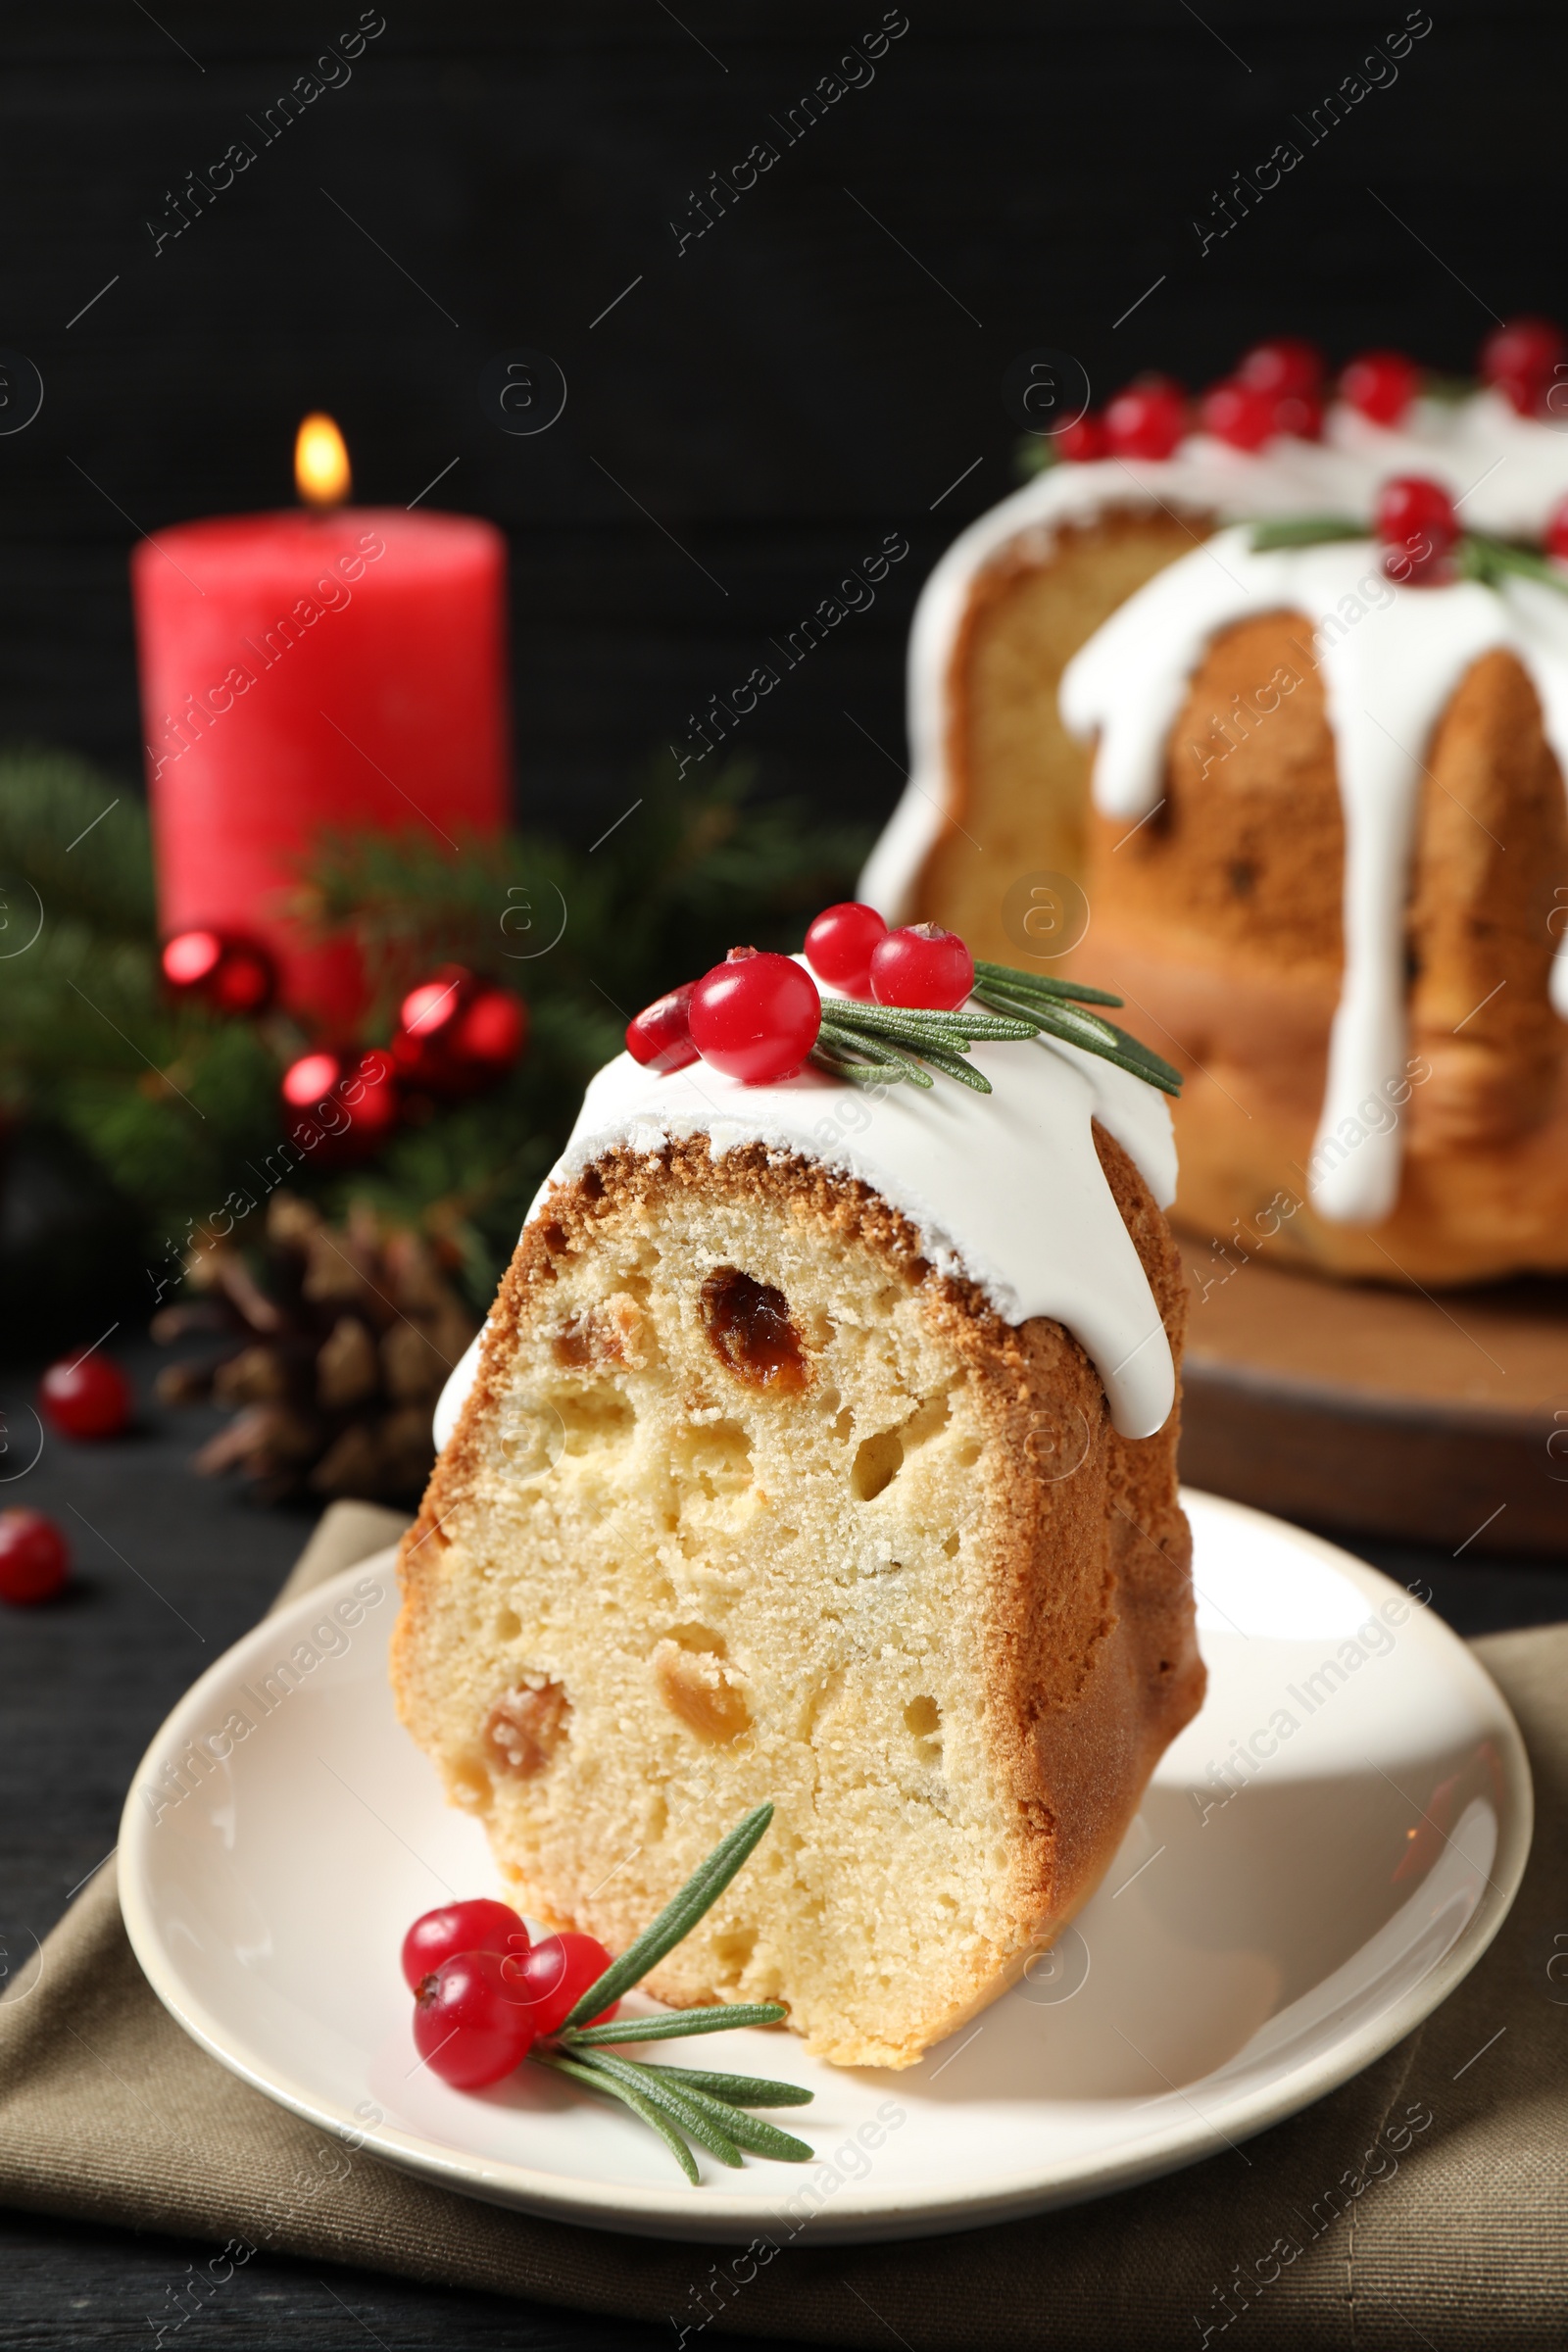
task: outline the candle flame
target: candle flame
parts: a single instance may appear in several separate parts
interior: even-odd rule
[[[331,508],[343,502],[350,492],[352,481],[347,450],[335,421],[324,413],[308,414],[298,429],[295,456],[295,474],[298,493],[304,502],[316,508]]]

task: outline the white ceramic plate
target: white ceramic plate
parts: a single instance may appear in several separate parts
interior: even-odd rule
[[[749,2032],[704,2041],[704,2064],[808,2082],[816,2103],[782,2118],[819,2152],[813,2167],[750,2160],[736,2173],[702,2155],[703,2185],[692,2190],[645,2126],[533,2067],[478,2096],[450,2089],[416,2062],[397,1954],[406,1925],[432,1903],[498,1886],[481,1830],[443,1802],[434,1772],[394,1719],[384,1663],[397,1599],[388,1553],[347,1573],[259,1625],[192,1688],[152,1745],[126,1800],[120,1851],[122,1905],[140,1965],[173,2016],[225,2067],[340,2140],[485,2200],[631,2232],[736,2240],[800,2226],[853,2239],[933,2233],[1079,2200],[1181,2167],[1269,2126],[1344,2082],[1415,2027],[1471,1968],[1498,1929],[1524,1871],[1533,1807],[1522,1740],[1500,1694],[1465,1647],[1417,1598],[1334,1547],[1251,1510],[1189,1494],[1209,1693],[1201,1715],[1167,1752],[1103,1886],[1028,1980],[907,2072],[840,2071],[809,2061],[787,2034]]]

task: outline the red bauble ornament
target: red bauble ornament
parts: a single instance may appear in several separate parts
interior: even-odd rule
[[[0,1599],[18,1606],[35,1603],[54,1595],[68,1580],[70,1557],[65,1537],[55,1523],[40,1512],[25,1508],[0,1510]]]
[[[524,2060],[537,2034],[532,2009],[512,1980],[514,1961],[493,1951],[481,1950],[456,1954],[420,1982],[416,1993],[413,2036],[422,2059],[436,2075],[455,2087],[477,2090],[501,2080]]]
[[[1568,341],[1556,323],[1539,317],[1523,316],[1505,322],[1485,340],[1479,357],[1483,377],[1502,393],[1519,415],[1533,416],[1542,414],[1558,367],[1568,359]]]
[[[1090,463],[1103,460],[1110,455],[1110,444],[1104,418],[1097,414],[1087,413],[1081,417],[1053,436],[1054,448],[1063,460],[1075,463]]]
[[[544,1936],[517,1961],[509,1960],[504,1972],[515,1995],[527,2003],[535,2034],[542,2037],[558,2033],[577,2001],[612,1964],[612,1955],[594,1938],[577,1931]],[[587,2022],[599,2024],[613,2018],[620,2004],[614,2001]]]
[[[1173,453],[1187,429],[1187,398],[1180,385],[1163,375],[1147,375],[1121,391],[1108,405],[1103,420],[1110,455],[1160,461]]]
[[[319,1156],[323,1165],[349,1165],[368,1159],[384,1144],[398,1123],[400,1108],[391,1055],[378,1048],[346,1055],[319,1048],[298,1058],[283,1074],[281,1092],[288,1135],[299,1148]]]
[[[166,942],[160,957],[165,979],[174,994],[199,998],[217,1011],[233,1016],[260,1013],[271,1004],[276,992],[276,967],[268,950],[256,941],[209,928],[178,933]]]
[[[691,1037],[704,1060],[744,1084],[769,1084],[795,1073],[811,1050],[820,1028],[820,998],[809,973],[786,956],[740,947],[694,985],[689,1011]]]
[[[805,954],[816,978],[858,998],[870,996],[870,964],[873,952],[888,932],[884,918],[871,906],[848,901],[828,907],[813,920],[805,937]]]
[[[1257,451],[1276,429],[1276,396],[1234,378],[1214,385],[1201,399],[1200,414],[1202,430],[1244,451]]]
[[[1235,370],[1238,381],[1274,396],[1298,396],[1312,398],[1320,393],[1326,368],[1321,350],[1305,339],[1286,336],[1269,339],[1248,350]]]
[[[1347,365],[1340,381],[1340,394],[1346,402],[1373,421],[1389,427],[1399,421],[1417,397],[1420,386],[1420,370],[1405,355],[1390,350],[1372,350],[1357,357]]]
[[[625,1035],[626,1050],[634,1060],[659,1074],[668,1074],[690,1065],[700,1057],[690,1033],[690,1004],[697,983],[686,983],[652,1003],[629,1023]]]
[[[410,1989],[417,1992],[422,1981],[459,1953],[483,1950],[502,1955],[526,1953],[531,1942],[522,1916],[495,1899],[477,1898],[442,1906],[420,1916],[407,1933],[401,1950],[401,1965]]]
[[[969,950],[958,936],[929,922],[890,932],[872,956],[870,973],[872,993],[878,1003],[914,1009],[953,1010],[964,1002],[973,986],[974,966]]]
[[[404,997],[391,1050],[404,1081],[438,1095],[454,1098],[477,1091],[504,1076],[519,1056],[527,1038],[527,1009],[521,999],[455,964],[445,966]]]
[[[62,1359],[46,1368],[39,1385],[39,1405],[44,1416],[59,1433],[77,1439],[98,1439],[120,1434],[129,1423],[133,1409],[133,1394],[126,1376],[113,1359],[95,1352],[74,1359]]]
[[[1452,576],[1449,559],[1459,530],[1451,497],[1443,485],[1427,477],[1411,475],[1392,478],[1379,492],[1374,509],[1374,532],[1384,547],[1383,566],[1389,578],[1405,585],[1443,585]]]
[[[1559,561],[1568,562],[1568,498],[1564,498],[1553,511],[1546,527],[1545,538],[1546,552]]]

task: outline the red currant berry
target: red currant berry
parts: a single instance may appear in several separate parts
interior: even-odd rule
[[[0,1599],[20,1606],[47,1599],[65,1584],[69,1570],[69,1553],[64,1536],[56,1524],[40,1512],[21,1507],[0,1511]]]
[[[853,996],[864,998],[870,994],[869,970],[872,952],[888,932],[884,919],[874,908],[858,903],[847,902],[829,906],[814,919],[806,934],[805,954],[817,979],[839,988]]]
[[[403,1972],[411,1990],[417,1992],[422,1981],[459,1953],[488,1951],[504,1956],[513,1951],[520,1955],[530,1947],[529,1934],[520,1915],[508,1905],[492,1899],[478,1898],[445,1905],[421,1915],[408,1931],[400,1952]]]
[[[699,1058],[698,1049],[691,1039],[689,1007],[697,983],[686,983],[652,1003],[629,1023],[625,1035],[626,1050],[635,1061],[659,1074],[668,1074],[690,1065]]]
[[[1274,425],[1276,432],[1301,439],[1314,441],[1321,438],[1324,412],[1321,395],[1315,391],[1302,393],[1289,392],[1279,395],[1274,404]]]
[[[518,1961],[508,1960],[505,1971],[516,1997],[527,2003],[535,2034],[542,2037],[558,2033],[577,2001],[612,1964],[612,1955],[593,1937],[575,1931],[542,1936]],[[612,2018],[620,2006],[616,2000],[588,2022],[598,2024]]]
[[[723,964],[714,967],[695,985],[689,1006],[690,1034],[705,1061],[745,1084],[768,1084],[794,1074],[814,1045],[820,1026],[820,998],[810,975],[789,956],[745,947],[733,949]]]
[[[1559,327],[1545,318],[1524,316],[1508,321],[1491,333],[1481,348],[1480,363],[1483,377],[1504,394],[1517,413],[1526,416],[1540,414],[1558,366],[1568,359],[1568,343]]]
[[[1274,395],[1234,379],[1216,384],[1203,396],[1200,413],[1203,431],[1244,451],[1256,451],[1276,431]]]
[[[953,1010],[964,1002],[973,986],[974,966],[969,950],[958,936],[929,922],[890,932],[872,956],[870,976],[873,996],[878,1003],[911,1008]]]
[[[1564,498],[1553,511],[1546,527],[1545,538],[1546,553],[1559,561],[1568,562],[1568,498]]]
[[[1090,463],[1104,460],[1111,452],[1104,419],[1096,414],[1086,413],[1083,416],[1060,430],[1053,437],[1055,449],[1063,460],[1074,463]]]
[[[1451,576],[1448,560],[1459,531],[1450,494],[1439,483],[1425,476],[1400,476],[1388,481],[1379,492],[1374,509],[1374,532],[1384,546],[1384,569],[1389,577],[1404,585],[1439,585]]]
[[[1319,348],[1304,339],[1287,336],[1269,339],[1253,347],[1244,355],[1235,371],[1239,380],[1259,390],[1276,395],[1315,396],[1320,390],[1325,374],[1325,362]]]
[[[528,1011],[520,997],[498,986],[481,985],[469,1004],[460,1012],[451,1032],[451,1052],[457,1063],[466,1066],[479,1080],[499,1078],[515,1062],[525,1046],[528,1030]]]
[[[1107,407],[1103,421],[1110,455],[1159,461],[1170,456],[1187,430],[1187,400],[1182,388],[1172,379],[1158,374],[1140,378],[1117,395]]]
[[[1393,350],[1373,350],[1355,357],[1346,368],[1339,383],[1343,400],[1373,421],[1388,427],[1399,422],[1417,396],[1420,385],[1420,370],[1406,356]]]
[[[414,2033],[415,2044],[432,2072],[457,2088],[482,2089],[511,2073],[526,2056],[537,2034],[533,2010],[507,1976],[514,1962],[492,1950],[456,1953],[421,1981],[416,1990]]]
[[[120,1434],[130,1421],[134,1397],[126,1376],[111,1357],[90,1353],[72,1360],[63,1359],[47,1367],[39,1384],[39,1401],[43,1414],[58,1432],[77,1439],[96,1439]]]

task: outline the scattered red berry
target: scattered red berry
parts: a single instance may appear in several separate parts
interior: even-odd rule
[[[1546,527],[1545,538],[1546,552],[1557,560],[1568,562],[1568,498],[1564,498],[1553,511]]]
[[[164,946],[160,961],[167,982],[176,995],[199,997],[217,1010],[229,1015],[251,1014],[267,1009],[276,991],[276,969],[270,953],[257,942],[206,928],[173,935]]]
[[[1168,377],[1150,374],[1139,379],[1115,396],[1105,411],[1104,429],[1110,455],[1159,461],[1171,455],[1187,429],[1187,399],[1180,385]]]
[[[459,1953],[488,1951],[501,1955],[526,1952],[531,1942],[521,1916],[507,1904],[488,1898],[477,1898],[442,1906],[420,1916],[408,1931],[401,1951],[402,1971],[411,1989],[417,1992],[422,1981]]]
[[[1305,339],[1285,336],[1270,339],[1249,349],[1235,369],[1237,380],[1271,395],[1314,397],[1319,394],[1325,375],[1325,362],[1319,348]]]
[[[47,1368],[40,1381],[39,1399],[42,1412],[57,1432],[76,1439],[97,1439],[119,1434],[128,1425],[133,1409],[133,1394],[125,1374],[112,1358],[91,1351],[74,1360],[61,1359]]]
[[[1405,355],[1390,350],[1373,350],[1355,357],[1346,368],[1340,381],[1340,393],[1346,402],[1373,421],[1390,427],[1400,420],[1418,395],[1421,371]]]
[[[1374,512],[1374,531],[1384,547],[1384,569],[1390,578],[1406,585],[1439,585],[1451,576],[1449,558],[1459,530],[1451,497],[1441,484],[1425,476],[1397,476],[1386,483],[1378,494]]]
[[[860,999],[870,995],[870,960],[875,948],[887,934],[886,922],[874,908],[859,903],[846,902],[829,906],[814,919],[805,937],[805,954],[816,978]]]
[[[575,1931],[542,1936],[519,1961],[507,1960],[506,1973],[515,1996],[526,2002],[535,2034],[542,2037],[557,2034],[581,1996],[612,1964],[612,1955],[593,1937]],[[620,2004],[615,2000],[587,2023],[601,2024],[615,2016]]]
[[[1234,379],[1217,383],[1202,398],[1200,414],[1202,430],[1234,447],[1247,451],[1257,451],[1276,429],[1275,417],[1276,400],[1273,394]]]
[[[458,1952],[421,1980],[415,1992],[414,2038],[421,2057],[441,2079],[460,2089],[481,2089],[511,2073],[526,2056],[538,2033],[534,2009],[510,1979],[515,1962],[492,1950]]]
[[[69,1570],[69,1553],[64,1536],[54,1522],[36,1510],[14,1507],[0,1512],[0,1599],[20,1606],[47,1599],[65,1584]]]
[[[768,1084],[794,1074],[811,1050],[820,1028],[820,1000],[812,977],[789,956],[740,946],[695,985],[689,1005],[690,1034],[705,1061],[745,1084]]]
[[[969,950],[958,936],[929,922],[891,931],[871,956],[871,992],[878,1003],[911,1008],[953,1010],[964,1002],[973,986],[974,966]]]
[[[628,1025],[625,1035],[626,1050],[634,1060],[660,1074],[668,1074],[690,1065],[700,1057],[691,1036],[689,1007],[697,983],[685,983],[645,1007]]]
[[[1089,463],[1103,460],[1110,454],[1110,444],[1104,419],[1099,415],[1088,413],[1053,436],[1055,448],[1062,459],[1075,463]]]
[[[1481,347],[1480,364],[1482,376],[1503,394],[1518,414],[1531,417],[1542,413],[1558,366],[1568,359],[1568,343],[1558,325],[1542,318],[1526,316],[1509,320],[1493,332]]]

